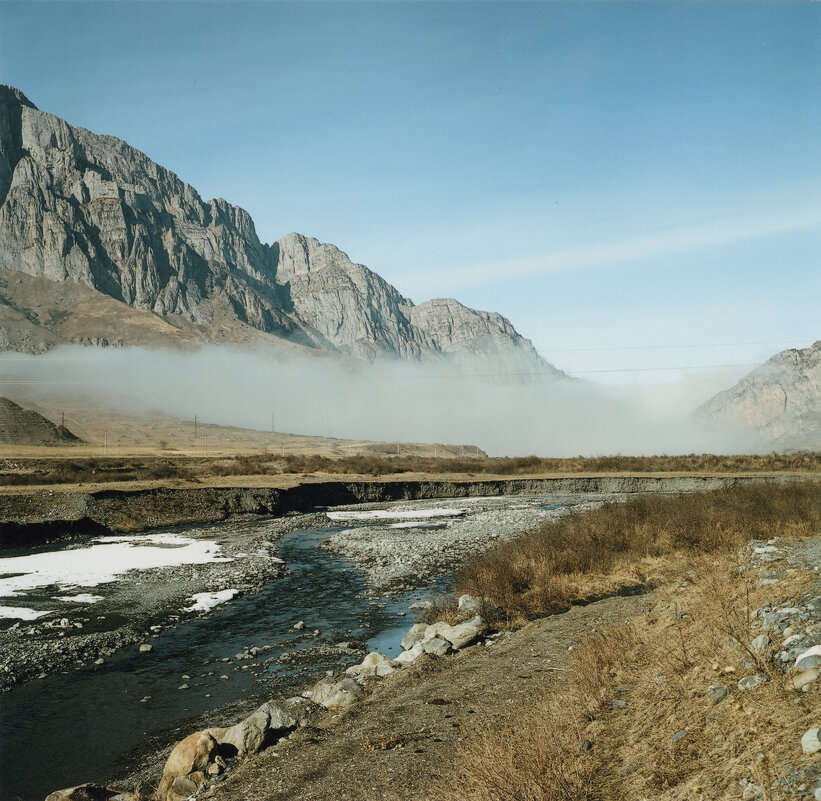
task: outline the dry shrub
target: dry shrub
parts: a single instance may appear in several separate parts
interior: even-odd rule
[[[645,495],[548,522],[516,540],[506,542],[469,563],[457,578],[458,591],[491,598],[506,610],[508,620],[523,620],[567,610],[572,604],[643,583],[642,565],[678,554],[688,556],[730,552],[754,538],[809,536],[821,528],[821,486],[814,482],[779,484],[767,483],[675,496]]]
[[[741,778],[765,788],[761,801],[775,801],[783,797],[773,786],[782,764],[810,764],[812,757],[801,758],[798,743],[805,729],[817,724],[820,690],[817,682],[808,693],[795,692],[767,657],[752,659],[748,643],[758,632],[751,624],[751,611],[772,601],[785,602],[810,588],[813,577],[792,572],[775,586],[756,586],[755,576],[732,554],[692,557],[686,571],[661,590],[652,612],[590,639],[573,651],[565,683],[546,687],[544,698],[526,709],[510,708],[511,725],[468,734],[454,772],[441,786],[445,801],[544,799],[600,799],[604,801],[665,801],[739,799]],[[742,693],[736,688],[739,678],[757,673],[768,676],[769,682]],[[715,706],[706,695],[709,686],[721,682],[729,689],[728,697]],[[612,708],[617,697],[628,702],[624,709]],[[591,741],[591,751],[580,751],[583,740]]]
[[[595,801],[601,797],[594,787],[595,761],[591,753],[580,749],[583,738],[583,721],[573,709],[559,703],[547,703],[529,711],[517,710],[514,720],[477,733],[470,739],[468,747],[462,750],[455,774],[448,776],[446,782],[435,788],[435,797],[447,801],[573,801]]]

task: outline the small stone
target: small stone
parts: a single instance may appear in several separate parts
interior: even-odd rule
[[[766,649],[770,642],[770,637],[764,632],[753,639],[750,644],[750,649],[757,653],[763,653]]]
[[[105,660],[101,657],[97,659],[94,662],[95,665],[100,665],[104,664]]]
[[[794,689],[799,690],[803,690],[815,681],[816,681],[819,675],[819,670],[814,668],[814,669],[804,671],[798,674],[791,679],[791,683]]]
[[[740,691],[746,691],[754,688],[766,682],[765,679],[759,675],[754,675],[743,678],[739,681],[737,686]]]
[[[586,739],[581,742],[579,750],[584,753],[593,749],[593,745],[592,741]]]
[[[184,690],[189,689],[189,686],[186,682],[178,687],[178,690]]]
[[[811,755],[821,750],[821,728],[817,727],[806,730],[801,739],[802,750],[805,755]]]
[[[713,705],[716,705],[726,698],[729,692],[727,687],[723,684],[719,683],[719,684],[710,685],[706,694],[706,697],[711,700]]]
[[[612,709],[622,709],[627,707],[627,703],[625,700],[617,699],[612,702]]]
[[[797,670],[802,671],[810,670],[818,668],[821,668],[821,655],[813,654],[814,655],[805,656],[797,660],[795,666]]]
[[[139,652],[142,653],[149,653],[153,650],[153,646],[150,644],[145,643],[147,644],[141,644],[139,647]]]
[[[304,621],[300,621],[295,624],[294,623],[293,629],[297,631],[301,631],[305,629],[306,625]]]
[[[687,736],[686,730],[680,730],[672,735],[673,742],[677,742]]]

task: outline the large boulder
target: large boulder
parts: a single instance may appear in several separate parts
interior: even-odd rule
[[[478,615],[467,621],[456,625],[451,625],[443,621],[427,626],[425,630],[422,642],[438,636],[450,642],[454,649],[460,649],[472,643],[488,630],[488,625],[482,617]]]
[[[449,641],[439,636],[435,636],[424,641],[421,645],[424,653],[439,657],[444,656],[451,650],[451,645]]]
[[[186,778],[195,773],[205,773],[217,750],[218,744],[214,737],[206,731],[200,731],[192,734],[185,738],[173,749],[166,762],[160,782],[157,788],[157,798],[163,801],[175,801],[178,797],[176,793],[171,793],[172,786],[177,778]]]
[[[424,651],[424,646],[423,642],[417,642],[412,648],[404,651],[395,658],[394,663],[402,665],[409,664],[417,659]]]
[[[426,624],[422,623],[418,623],[413,625],[409,631],[401,641],[401,646],[404,652],[410,650],[425,638],[426,629],[428,628]]]
[[[488,625],[482,617],[477,615],[470,620],[452,627],[443,635],[452,645],[454,649],[459,649],[471,644],[475,641],[483,634],[488,631]]]
[[[324,677],[317,682],[312,691],[312,701],[326,708],[337,711],[349,708],[365,695],[359,683],[350,678],[338,680],[333,677]]]
[[[370,652],[359,665],[353,665],[346,670],[347,674],[354,677],[383,676],[388,675],[394,671],[392,660],[388,657],[378,652]]]
[[[256,753],[288,731],[297,727],[298,721],[285,707],[273,701],[269,701],[264,704],[244,720],[228,729],[221,739],[221,744],[235,747],[239,755]]]

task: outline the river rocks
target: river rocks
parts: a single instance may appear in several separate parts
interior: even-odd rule
[[[141,644],[139,647],[139,653],[149,653],[153,651],[153,646],[150,644]]]
[[[412,649],[415,645],[425,639],[425,636],[427,625],[423,623],[418,623],[413,625],[409,631],[401,641],[401,648],[405,651]]]
[[[383,654],[376,652],[370,652],[359,665],[353,665],[346,670],[347,674],[355,677],[382,676],[388,675],[394,671],[392,664],[392,660]]]
[[[47,796],[45,801],[109,801],[119,796],[123,799],[131,799],[131,794],[124,794],[119,790],[108,788],[92,783],[87,783],[77,786],[55,791]]]
[[[394,663],[402,665],[409,664],[417,659],[424,651],[424,646],[422,642],[417,642],[413,647],[408,650],[404,651],[394,659]]]
[[[239,755],[258,752],[278,735],[297,727],[298,722],[285,707],[270,700],[262,705],[251,715],[239,723],[229,728],[221,739],[221,744],[233,746],[237,751]]]
[[[199,789],[199,784],[190,778],[182,776],[174,779],[166,794],[167,801],[184,801]]]
[[[347,709],[352,706],[365,695],[358,683],[349,677],[338,681],[333,677],[324,677],[315,684],[310,698],[316,703],[328,709],[336,711]]]
[[[463,648],[472,643],[488,630],[488,625],[482,617],[477,615],[470,620],[452,627],[449,631],[444,633],[444,637],[450,642],[455,649]]]
[[[810,729],[805,732],[801,739],[802,750],[805,755],[810,755],[821,751],[821,728],[816,727]]]
[[[754,652],[759,653],[763,653],[766,649],[770,642],[770,637],[764,632],[753,639],[750,644],[750,649]]]
[[[173,749],[166,762],[160,782],[157,789],[157,798],[161,801],[176,801],[179,797],[175,791],[172,795],[171,789],[176,779],[185,778],[195,773],[204,773],[216,752],[219,743],[206,731],[200,731],[192,734],[185,738]]]
[[[423,652],[435,656],[446,656],[451,650],[451,643],[442,637],[435,636],[425,640],[421,645]]]

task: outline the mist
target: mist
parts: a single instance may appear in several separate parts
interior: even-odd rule
[[[160,412],[184,419],[270,431],[273,414],[277,432],[356,439],[477,445],[493,456],[573,456],[759,452],[767,448],[753,433],[709,431],[691,417],[698,405],[740,378],[740,371],[718,370],[666,384],[599,385],[579,380],[557,380],[539,376],[522,379],[505,378],[505,365],[482,358],[460,357],[419,363],[384,360],[371,363],[354,362],[326,356],[297,356],[287,352],[219,346],[189,351],[137,348],[118,349],[64,346],[43,355],[6,354],[0,363],[0,393],[18,401],[49,402],[61,399],[84,403],[90,407],[134,414]]]

